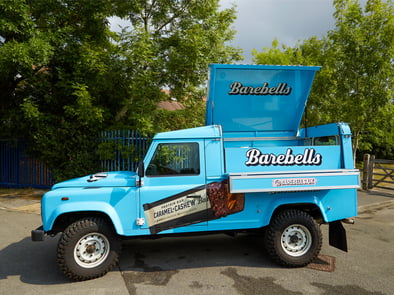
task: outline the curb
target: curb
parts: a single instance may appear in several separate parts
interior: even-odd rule
[[[41,214],[41,210],[40,203],[36,203],[32,204],[18,207],[6,207],[0,206],[0,210],[2,210],[10,212],[20,212],[34,214],[39,215]]]

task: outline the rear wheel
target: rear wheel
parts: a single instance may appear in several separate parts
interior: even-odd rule
[[[320,253],[322,242],[322,235],[319,226],[311,216],[303,211],[294,209],[284,211],[275,216],[271,222],[266,232],[266,247],[269,254],[276,262],[289,267],[300,267],[308,264]]]
[[[104,275],[109,271],[117,264],[121,245],[120,241],[111,227],[101,218],[92,217],[80,220],[70,225],[64,232],[59,241],[57,255],[57,261],[60,268],[67,276],[73,280],[80,281],[96,278]]]

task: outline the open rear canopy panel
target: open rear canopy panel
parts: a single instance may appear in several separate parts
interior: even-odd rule
[[[251,65],[210,64],[209,89],[206,116],[206,125],[221,125],[224,133],[249,133],[262,133],[281,134],[281,136],[295,136],[299,127],[302,116],[315,74],[321,67],[299,66]]]

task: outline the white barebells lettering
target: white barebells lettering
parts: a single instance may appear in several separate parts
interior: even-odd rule
[[[322,162],[322,157],[320,153],[316,153],[315,149],[311,148],[306,148],[303,154],[298,154],[294,155],[292,149],[288,148],[285,154],[280,154],[276,155],[271,153],[272,154],[266,154],[262,153],[259,149],[254,148],[246,151],[246,156],[248,159],[245,163],[246,166],[258,166],[256,165],[267,166],[274,165],[287,166],[300,165],[298,166],[307,165],[312,165],[319,166]]]
[[[234,82],[230,85],[230,89],[232,89],[227,93],[230,95],[249,95],[247,94],[254,95],[289,95],[291,92],[292,88],[288,86],[287,87],[287,83],[280,83],[275,87],[269,87],[269,85],[266,81],[261,87],[243,86],[243,84],[239,82]]]

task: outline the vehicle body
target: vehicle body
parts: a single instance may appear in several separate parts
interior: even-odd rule
[[[350,128],[345,122],[298,129],[315,73],[320,67],[231,65],[213,64],[210,68],[209,88],[206,118],[206,126],[196,128],[159,133],[155,136],[143,162],[139,166],[137,173],[126,171],[100,173],[55,184],[42,198],[42,228],[32,231],[32,240],[43,240],[44,234],[63,232],[58,249],[58,262],[62,270],[73,280],[82,280],[101,276],[111,269],[117,262],[120,245],[119,238],[139,237],[146,236],[153,237],[194,233],[258,231],[265,232],[266,246],[269,254],[276,261],[287,266],[303,266],[312,261],[319,253],[323,241],[319,226],[323,223],[329,223],[330,244],[347,251],[346,236],[341,221],[357,215],[357,189],[359,185],[359,171],[354,168]]]

